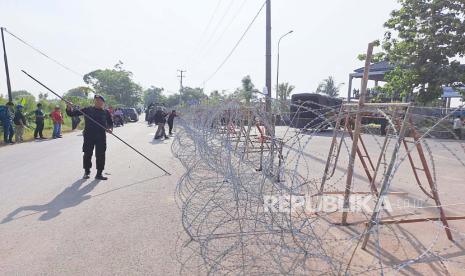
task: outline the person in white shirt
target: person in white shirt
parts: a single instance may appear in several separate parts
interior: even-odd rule
[[[463,140],[462,135],[463,122],[460,116],[457,116],[453,123],[453,127],[455,134],[458,138],[459,140]]]

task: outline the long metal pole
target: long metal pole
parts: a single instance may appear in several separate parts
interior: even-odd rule
[[[271,112],[271,104],[272,86],[271,65],[272,67],[271,60],[271,0],[267,0],[266,3],[266,85],[267,89],[266,104],[266,112],[269,113]]]
[[[2,41],[4,56],[4,60],[6,76],[7,84],[8,98],[11,103],[13,101],[12,97],[10,80],[8,63],[7,56],[6,48],[5,44],[4,35],[4,28],[0,26]]]
[[[392,181],[391,177],[397,157],[399,151],[404,138],[408,122],[410,108],[408,107],[405,113],[402,125],[401,126],[395,147],[392,153],[391,159],[385,174],[382,186],[376,203],[374,209],[363,236],[362,249],[365,249],[370,235],[372,227],[378,223],[380,210],[384,202],[386,196],[388,192]]]
[[[160,166],[153,161],[145,155],[126,142],[121,138],[112,132],[109,132],[109,133],[134,151],[164,172],[168,175],[172,175],[170,173]],[[70,105],[74,106],[75,105],[71,102],[65,99],[61,96],[52,90],[35,78],[33,77],[25,71],[21,70],[22,72],[42,86],[60,99]],[[108,129],[106,127],[102,125],[91,117],[81,111],[80,111],[82,115],[100,127],[106,130]]]
[[[319,193],[321,195],[323,194],[324,190],[325,183],[328,178],[328,174],[332,158],[334,155],[334,148],[336,147],[337,143],[337,138],[339,130],[341,118],[343,116],[344,110],[344,105],[341,105],[341,107],[338,114],[337,114],[335,127],[333,131],[333,135],[332,140],[325,167],[324,172],[321,183]],[[341,136],[341,140],[343,139]],[[335,163],[337,162],[335,159]]]

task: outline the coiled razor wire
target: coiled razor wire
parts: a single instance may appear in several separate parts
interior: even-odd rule
[[[281,110],[276,112],[282,119],[272,132],[276,120],[265,112],[261,103],[246,107],[233,101],[214,105],[195,106],[184,111],[178,123],[178,131],[171,150],[187,170],[179,181],[176,191],[178,204],[181,210],[184,232],[178,245],[178,259],[181,264],[181,275],[338,275],[431,274],[448,274],[465,269],[465,258],[459,246],[465,246],[465,227],[463,222],[450,223],[455,242],[445,239],[444,227],[440,221],[418,222],[414,228],[402,225],[377,224],[371,230],[370,241],[366,250],[358,249],[358,243],[364,236],[365,224],[359,223],[343,226],[337,223],[341,215],[337,212],[310,212],[304,208],[293,210],[265,210],[265,201],[268,196],[307,196],[311,198],[318,195],[332,135],[328,130],[336,125],[338,107],[321,106],[321,109],[311,109],[317,116],[308,122],[308,127],[298,129],[291,126],[294,119],[289,112]],[[455,138],[448,115],[436,117],[423,110],[419,112],[412,108],[414,124],[423,137],[417,142],[423,145],[434,180],[434,188],[441,192],[441,185],[465,184],[465,148],[462,141],[435,138],[446,133]],[[373,112],[388,122],[388,144],[386,152],[381,152],[384,137],[380,136],[378,129],[364,126],[362,136],[374,161],[381,154],[383,164],[379,171],[378,183],[388,176],[394,190],[402,192],[409,185],[415,193],[407,196],[421,207],[393,203],[393,213],[383,211],[379,217],[391,219],[411,218],[428,209],[435,210],[434,201],[419,189],[415,189],[405,149],[399,153],[395,161],[394,170],[390,176],[385,175],[389,156],[398,135],[393,110],[381,109]],[[347,166],[351,143],[350,136],[346,134],[340,143],[341,151],[332,176],[328,176],[325,192],[344,191]],[[456,165],[455,171],[461,172],[461,183],[438,183],[444,168],[438,159]],[[356,165],[356,173],[353,180],[353,191],[370,191],[369,183],[360,166]],[[372,213],[361,209],[351,220],[366,222]],[[465,207],[459,202],[451,202],[442,198],[442,205]],[[305,110],[304,105],[299,105],[296,110]],[[463,187],[456,192],[465,195]],[[264,129],[269,139],[262,138]],[[416,233],[426,228],[429,233]],[[408,151],[414,153],[414,145]]]

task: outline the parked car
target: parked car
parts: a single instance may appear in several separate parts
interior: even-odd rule
[[[126,121],[129,122],[137,122],[139,120],[139,116],[135,108],[123,108],[123,113]]]
[[[465,117],[465,109],[457,109],[459,110],[454,110],[451,115],[451,117],[456,117],[458,116]]]

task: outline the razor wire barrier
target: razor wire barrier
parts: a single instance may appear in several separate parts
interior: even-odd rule
[[[176,191],[177,203],[181,210],[184,231],[177,246],[178,260],[181,264],[181,274],[242,275],[341,275],[364,274],[369,275],[431,273],[448,275],[465,269],[465,256],[461,247],[465,245],[465,233],[463,197],[463,185],[465,177],[465,143],[458,140],[453,130],[450,115],[431,115],[422,108],[410,106],[408,113],[402,108],[378,104],[368,105],[361,117],[381,119],[386,123],[385,132],[375,123],[361,124],[360,153],[354,161],[354,172],[350,191],[345,190],[351,147],[351,122],[357,110],[348,105],[344,108],[311,103],[314,108],[304,103],[292,107],[297,112],[290,112],[288,107],[276,103],[273,115],[266,113],[263,103],[254,103],[248,106],[235,101],[230,101],[217,104],[207,104],[186,108],[182,113],[177,134],[171,150],[187,170],[178,183]],[[347,224],[340,223],[342,195],[350,194],[350,207]],[[313,114],[304,127],[295,127],[296,118],[307,111]],[[420,147],[425,161],[423,169],[430,172],[430,183],[420,167],[422,159],[417,153]],[[438,210],[445,208],[448,225],[443,224]],[[400,127],[402,120],[406,121],[405,144]],[[444,231],[450,231],[454,241],[449,241]],[[435,200],[434,193],[441,197],[440,207]],[[384,192],[381,188],[383,183],[389,184]],[[365,250],[360,245],[367,237]],[[372,208],[378,203],[379,211]]]

